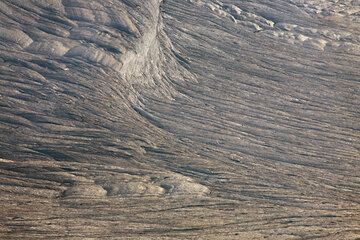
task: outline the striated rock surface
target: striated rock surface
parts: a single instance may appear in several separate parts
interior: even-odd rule
[[[355,0],[327,1],[315,0],[251,0],[247,1],[227,0],[101,0],[1,0],[0,9],[0,239],[353,239],[360,239],[360,2]]]

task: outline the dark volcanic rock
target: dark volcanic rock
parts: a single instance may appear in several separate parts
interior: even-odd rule
[[[0,5],[0,100],[0,239],[355,239],[360,238],[360,38],[359,1],[265,0],[238,1],[234,0],[147,0],[98,1],[78,0],[1,0]]]

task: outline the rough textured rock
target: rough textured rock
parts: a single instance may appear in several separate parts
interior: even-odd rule
[[[1,0],[0,5],[0,220],[0,239],[353,239],[360,239],[360,2],[355,0],[330,1],[312,0],[251,0],[247,1],[227,0],[122,0],[118,1],[106,0]]]

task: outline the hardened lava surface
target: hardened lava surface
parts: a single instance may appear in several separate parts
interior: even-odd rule
[[[360,1],[356,0],[221,0],[9,0],[0,0],[0,239],[278,239],[360,239]]]

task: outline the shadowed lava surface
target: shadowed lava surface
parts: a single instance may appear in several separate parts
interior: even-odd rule
[[[222,0],[147,0],[96,1],[82,0],[1,0],[0,5],[0,72],[0,239],[360,239],[360,2],[356,0],[326,1],[314,0]]]

